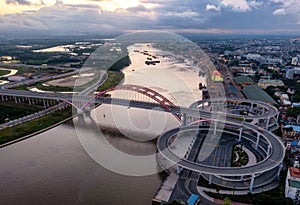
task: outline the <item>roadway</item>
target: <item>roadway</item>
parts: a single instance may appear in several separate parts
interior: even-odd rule
[[[198,101],[191,104],[190,107],[196,109],[196,108],[201,109],[201,107],[200,106],[207,103],[224,103],[228,101],[236,102],[241,103],[247,103],[255,105],[265,109],[267,111],[266,112],[256,115],[251,116],[249,115],[240,115],[229,113],[226,114],[231,117],[237,117],[235,118],[241,117],[245,119],[253,120],[256,119],[265,119],[275,117],[278,113],[277,109],[273,106],[267,103],[255,101],[253,100],[238,98],[227,98],[225,99],[207,99]]]
[[[242,176],[256,174],[260,174],[273,169],[280,165],[284,158],[285,150],[284,146],[280,140],[274,135],[267,131],[263,131],[261,134],[269,141],[271,146],[272,146],[272,150],[277,150],[271,152],[269,157],[265,160],[255,165],[244,167],[235,168],[233,167],[219,167],[209,166],[198,163],[185,159],[183,159],[174,154],[169,148],[169,139],[179,133],[179,132],[192,131],[198,130],[200,128],[197,126],[188,127],[176,128],[168,131],[162,135],[158,140],[157,146],[158,150],[164,157],[172,162],[177,164],[181,167],[194,171],[202,173],[214,175],[231,176]],[[259,131],[259,127],[252,125],[248,123],[243,123],[236,126],[241,126],[245,127],[249,129],[252,128]]]

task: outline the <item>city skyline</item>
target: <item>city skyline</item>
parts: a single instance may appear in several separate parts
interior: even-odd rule
[[[165,1],[157,0],[80,0],[75,2],[70,0],[0,0],[0,19],[1,23],[0,28],[2,35],[14,34],[21,35],[71,35],[94,34],[105,35],[144,30],[164,30],[178,33],[201,34],[299,34],[300,22],[300,2],[296,0],[232,0],[196,1],[186,0],[184,1],[174,0]]]

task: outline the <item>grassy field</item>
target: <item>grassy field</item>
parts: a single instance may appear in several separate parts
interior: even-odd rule
[[[28,103],[21,103],[17,104],[13,102],[0,102],[0,108],[1,112],[0,119],[0,124],[5,123],[5,119],[10,120],[17,119],[34,113],[39,111],[43,109],[43,107],[37,106],[29,106]]]
[[[74,88],[73,87],[69,87],[53,86],[45,86],[44,87],[43,82],[39,82],[35,84],[35,87],[41,90],[45,91],[60,92],[72,92]]]
[[[117,71],[108,71],[108,77],[106,81],[100,86],[98,87],[97,91],[100,91],[108,89],[117,85],[123,80],[124,76],[125,75],[121,72]]]
[[[0,76],[6,75],[10,73],[10,71],[8,70],[1,70],[0,68]]]
[[[70,107],[69,109],[62,111],[56,111],[31,121],[10,127],[0,130],[0,144],[3,144],[8,142],[14,140],[41,130],[51,126],[64,120],[72,116],[72,110]]]

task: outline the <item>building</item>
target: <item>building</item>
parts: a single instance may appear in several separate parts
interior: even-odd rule
[[[287,70],[286,73],[285,77],[288,79],[293,80],[294,70],[295,69],[291,68]]]
[[[282,136],[284,139],[288,139],[299,140],[300,136],[300,126],[294,125],[286,125],[282,130]]]
[[[280,80],[263,79],[262,79],[260,81],[259,79],[258,86],[260,87],[264,89],[265,89],[270,86],[278,87],[279,86],[284,86],[284,83]]]
[[[259,54],[256,54],[250,53],[246,55],[246,59],[249,60],[254,60],[259,61],[264,58]]]
[[[255,75],[255,71],[250,67],[240,66],[233,66],[231,67],[230,68],[231,72],[235,74],[243,75],[248,76],[246,75],[250,76],[254,76]]]
[[[295,67],[293,68],[294,74],[298,74],[299,76],[300,72],[300,67]]]
[[[294,167],[290,167],[288,170],[287,176],[286,179],[285,192],[285,196],[294,200],[295,204],[298,204],[300,200],[300,172],[299,168]]]
[[[213,70],[211,74],[212,80],[216,82],[223,82],[224,80],[221,73],[219,71],[215,70]]]
[[[14,75],[16,76],[9,76],[8,79],[9,81],[14,82],[20,82],[26,80],[26,78],[22,76],[18,76]]]
[[[281,94],[280,97],[281,102],[282,101],[286,100],[287,102],[289,100],[289,96],[286,94]]]
[[[246,76],[237,76],[239,77],[235,77],[234,80],[238,85],[242,87],[242,88],[247,86],[250,85],[254,85],[255,83],[250,77]]]
[[[299,58],[297,57],[293,57],[291,63],[293,65],[298,65],[300,62],[299,63]]]
[[[261,101],[275,105],[278,105],[276,101],[270,96],[261,88],[255,85],[251,85],[247,86],[243,89],[242,90],[243,93],[246,98],[252,100]]]

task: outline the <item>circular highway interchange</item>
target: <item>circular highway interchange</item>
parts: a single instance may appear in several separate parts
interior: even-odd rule
[[[250,189],[251,192],[253,188],[263,186],[275,179],[280,172],[285,153],[285,147],[278,137],[267,130],[275,125],[278,114],[277,109],[273,106],[266,103],[243,99],[227,99],[225,102],[220,99],[214,100],[204,100],[193,103],[190,108],[199,110],[200,116],[202,112],[206,114],[210,111],[211,104],[219,102],[223,103],[227,110],[231,110],[226,115],[225,120],[219,119],[198,119],[193,123],[191,123],[187,126],[179,127],[168,131],[161,135],[158,140],[157,147],[162,159],[170,164],[175,164],[181,168],[202,174],[204,178],[215,184],[228,187],[240,189]],[[220,133],[224,141],[234,138],[235,144],[252,145],[251,151],[259,158],[257,163],[240,167],[223,166],[217,166],[205,163],[197,160],[202,148],[208,145],[202,145],[207,137],[210,141],[214,141],[214,134]],[[191,144],[184,157],[180,156],[171,149],[172,144],[180,134],[180,136],[185,134],[189,135],[195,133]],[[248,115],[239,115],[240,111],[247,112]],[[217,128],[216,124],[222,124],[222,130]],[[188,155],[196,155],[191,160]],[[241,182],[249,181],[241,187]],[[221,158],[226,156],[217,156]]]

